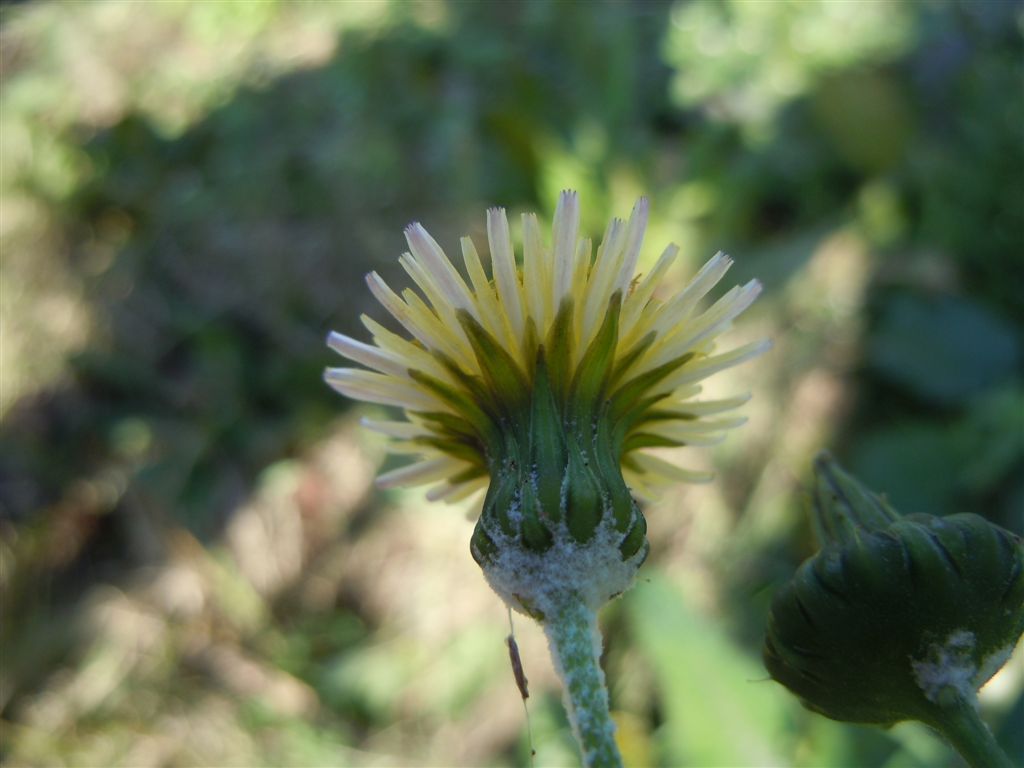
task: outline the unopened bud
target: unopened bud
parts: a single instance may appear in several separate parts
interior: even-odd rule
[[[805,563],[773,599],[764,648],[764,661],[772,677],[795,693],[808,708],[836,720],[887,725],[911,718],[934,725],[945,702],[952,696],[967,701],[1006,662],[1024,628],[1024,544],[1018,536],[972,513],[941,517],[918,515],[903,517],[825,456],[816,463],[815,517],[822,532],[823,549]]]

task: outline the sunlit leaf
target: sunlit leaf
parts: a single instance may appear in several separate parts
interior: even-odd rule
[[[672,765],[729,766],[787,765],[792,740],[787,723],[798,704],[768,678],[761,664],[730,641],[720,627],[690,609],[681,594],[662,577],[653,576],[630,592],[626,599],[628,614],[640,648],[653,668],[659,685],[655,693],[665,711],[663,763]]]

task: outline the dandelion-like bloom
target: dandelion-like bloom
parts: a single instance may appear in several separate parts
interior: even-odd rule
[[[579,234],[579,205],[575,193],[565,191],[558,201],[550,249],[545,245],[536,215],[524,215],[522,266],[517,265],[504,209],[488,210],[487,225],[492,277],[488,276],[470,238],[460,241],[469,283],[420,224],[412,224],[405,230],[410,249],[399,261],[423,294],[408,289],[398,296],[375,272],[368,276],[369,289],[413,338],[404,338],[363,316],[374,345],[332,332],[327,341],[334,350],[369,369],[327,369],[326,381],[345,396],[403,408],[404,421],[364,421],[364,425],[397,439],[391,448],[417,456],[419,460],[378,478],[383,487],[433,484],[429,498],[455,500],[486,488],[483,508],[471,541],[471,551],[491,586],[509,605],[542,621],[566,692],[567,710],[588,767],[621,766],[603,678],[596,612],[607,600],[628,588],[647,553],[646,522],[635,497],[651,498],[665,481],[708,481],[708,473],[681,468],[648,452],[661,447],[713,444],[744,420],[729,413],[748,399],[698,400],[701,380],[765,351],[767,341],[716,353],[715,340],[760,293],[757,281],[732,289],[703,311],[700,303],[732,264],[720,252],[681,291],[664,301],[654,294],[678,250],[670,244],[649,274],[634,279],[648,214],[647,200],[638,201],[628,222],[612,219],[593,258],[591,242]]]
[[[680,292],[663,300],[654,294],[679,249],[669,244],[649,274],[634,276],[649,212],[646,198],[636,204],[628,222],[612,219],[593,258],[591,240],[580,236],[579,202],[574,192],[563,192],[554,217],[551,248],[546,245],[536,215],[524,214],[522,264],[517,263],[504,209],[487,211],[490,277],[469,237],[460,240],[467,281],[427,231],[416,222],[405,230],[410,250],[399,261],[423,295],[408,289],[397,295],[374,271],[366,278],[371,292],[413,338],[402,338],[364,315],[373,345],[333,332],[327,341],[333,350],[370,369],[328,368],[325,380],[345,396],[402,408],[403,421],[364,420],[367,427],[397,439],[391,450],[418,456],[417,461],[379,477],[381,487],[433,484],[428,498],[456,500],[486,488],[483,508],[470,548],[498,593],[516,607],[541,618],[547,589],[574,588],[593,609],[628,586],[647,549],[645,521],[635,498],[652,498],[666,481],[707,481],[709,473],[681,468],[649,452],[652,448],[713,445],[745,419],[729,413],[749,399],[746,395],[718,400],[697,400],[702,379],[761,354],[768,342],[756,342],[724,352],[715,351],[715,340],[761,292],[757,280],[732,289],[704,310],[701,301],[730,268],[731,258],[719,252]]]

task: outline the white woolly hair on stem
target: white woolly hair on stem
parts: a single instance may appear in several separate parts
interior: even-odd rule
[[[608,695],[604,674],[600,666],[601,642],[595,610],[589,606],[576,593],[563,593],[560,600],[554,602],[543,624],[556,670],[564,686],[565,707],[574,733],[581,749],[584,767],[589,768],[622,768],[622,759],[614,737],[615,727],[610,715]]]

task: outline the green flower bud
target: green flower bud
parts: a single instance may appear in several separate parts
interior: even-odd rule
[[[772,677],[795,693],[808,708],[836,720],[887,725],[912,718],[938,726],[953,701],[974,702],[976,691],[1006,662],[1024,628],[1024,544],[1019,537],[973,514],[959,514],[943,518],[919,514],[903,517],[824,456],[817,461],[814,514],[823,549],[802,565],[792,580],[778,591],[772,603],[764,647],[764,661]]]

